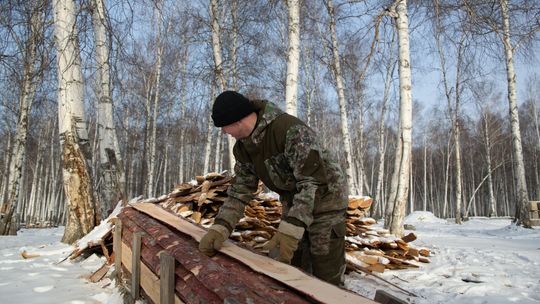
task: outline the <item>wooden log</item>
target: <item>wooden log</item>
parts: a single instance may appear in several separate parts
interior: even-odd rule
[[[137,300],[139,298],[140,286],[140,271],[141,263],[140,259],[141,251],[141,241],[142,233],[136,232],[133,237],[132,250],[133,248],[132,255],[132,269],[131,273],[132,273],[131,295],[133,300]]]
[[[164,248],[174,256],[177,262],[176,269],[176,291],[186,303],[215,303],[227,300],[243,303],[251,302],[258,303],[273,303],[277,302],[300,303],[317,302],[307,296],[292,292],[283,285],[265,276],[255,273],[244,265],[226,256],[219,254],[211,258],[204,255],[198,249],[198,244],[189,236],[175,233],[152,218],[130,208],[118,216],[134,231],[141,229],[149,235],[142,240],[151,239],[153,242],[147,242],[149,246]],[[157,265],[154,258],[156,253],[146,255],[144,253],[147,249],[156,252],[156,249],[143,247],[143,257],[149,268],[157,270]]]
[[[183,299],[192,299],[194,298],[201,302],[211,303],[220,301],[220,298],[215,295],[205,284],[195,279],[192,273],[180,263],[177,263],[175,269],[176,284],[175,289]],[[147,268],[154,274],[159,273],[159,252],[164,249],[154,241],[147,238],[142,238],[142,256],[145,262],[142,266],[148,265]],[[123,244],[130,244],[134,233],[143,229],[137,225],[132,221],[128,221],[124,219],[126,227],[123,237]],[[159,302],[159,294],[157,293],[155,303]],[[157,288],[159,291],[159,277],[155,280],[158,281]],[[123,219],[125,215],[121,214]]]
[[[142,274],[141,284],[146,293],[154,303],[159,303],[160,297],[159,293],[160,287],[160,280],[145,264],[141,264],[141,276]],[[132,254],[130,247],[123,242],[121,242],[122,252],[121,260],[126,269],[132,269],[132,262],[131,258]],[[175,295],[175,304],[183,304],[179,297]]]
[[[404,242],[409,243],[417,239],[417,238],[415,234],[411,232],[412,233],[410,233],[405,236],[401,238]]]
[[[374,300],[382,304],[407,304],[407,302],[401,299],[400,299],[393,295],[383,290],[377,290],[375,296]]]
[[[261,256],[232,244],[230,241],[226,241],[220,252],[229,256],[236,260],[241,262],[257,272],[262,273],[321,302],[326,303],[374,303],[373,301],[347,291],[339,289],[335,286],[308,276],[297,268],[276,261],[265,256]],[[198,242],[206,232],[206,231],[178,217],[155,205],[141,203],[133,206],[134,208],[159,220],[192,237]],[[199,264],[202,257],[199,254]],[[166,240],[166,237],[160,240]]]
[[[176,282],[175,289],[183,299],[196,299],[201,302],[211,303],[220,302],[220,298],[215,295],[211,290],[209,290],[207,285],[197,280],[189,270],[183,267],[182,263],[177,263],[175,269]],[[158,257],[160,251],[164,249],[154,240],[149,240],[149,238],[143,238],[142,242],[143,242],[142,256],[145,261],[142,266],[148,265],[147,268],[154,274],[159,273],[159,261]],[[127,219],[128,215],[124,212],[119,215],[123,221],[126,228],[123,236],[123,244],[130,244],[132,239],[133,234],[137,231],[142,231],[143,229],[137,225],[135,221],[131,221]],[[154,300],[155,303],[159,302],[159,294],[157,294],[156,300]],[[159,282],[156,287],[159,291]],[[158,281],[157,275],[155,280]]]
[[[160,280],[160,304],[174,304],[175,286],[175,261],[174,257],[170,255],[167,251],[161,251],[159,257],[160,255],[160,270],[159,274]]]
[[[108,271],[110,266],[105,263],[99,268],[99,269],[95,271],[90,275],[89,280],[90,282],[95,283],[101,280],[106,275]]]

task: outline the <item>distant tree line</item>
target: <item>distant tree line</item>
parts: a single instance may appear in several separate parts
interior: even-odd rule
[[[1,211],[0,234],[9,233],[9,227],[68,225],[65,242],[73,242],[110,213],[118,201],[142,195],[149,198],[170,192],[175,185],[211,171],[233,170],[232,141],[212,125],[209,112],[214,98],[224,89],[238,90],[249,97],[267,99],[301,118],[319,133],[324,145],[334,150],[348,173],[351,194],[373,196],[372,216],[394,222],[390,217],[402,212],[395,225],[401,226],[404,214],[418,210],[430,211],[440,218],[455,218],[457,223],[470,216],[512,216],[523,226],[529,226],[528,201],[540,200],[540,74],[520,75],[514,64],[537,65],[540,2],[531,0],[439,1],[416,1],[198,0],[194,1],[144,0],[57,0],[35,1],[7,0],[0,2],[0,197]],[[437,94],[428,100],[415,98],[416,82],[424,74],[434,75]]]

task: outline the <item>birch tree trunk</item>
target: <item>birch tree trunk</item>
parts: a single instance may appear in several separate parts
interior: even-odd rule
[[[224,91],[227,86],[226,83],[223,71],[223,62],[221,52],[221,41],[220,36],[221,32],[218,17],[218,0],[211,0],[210,5],[210,17],[211,21],[212,41],[212,45],[214,64],[214,73],[218,82],[218,86],[220,93]],[[227,134],[228,145],[229,149],[229,171],[234,173],[234,168],[235,160],[232,151],[235,141],[233,137]],[[210,118],[208,122],[211,126],[212,123]],[[211,132],[212,126],[209,127],[209,132]],[[208,137],[211,137],[211,133],[208,132]],[[210,151],[210,148],[206,148],[205,151]],[[211,144],[211,141],[207,141],[207,144]]]
[[[423,153],[423,184],[424,182],[423,189],[423,200],[422,211],[427,211],[428,186],[427,171],[428,171],[427,166],[427,149],[426,136],[424,133],[424,141],[423,146],[424,144]],[[432,213],[435,210],[431,209]]]
[[[392,182],[389,202],[387,208],[387,217],[385,223],[385,227],[389,229],[391,233],[399,236],[403,235],[403,221],[405,214],[406,201],[408,196],[408,191],[411,153],[412,147],[412,89],[409,40],[408,27],[407,4],[407,0],[397,0],[393,5],[390,12],[391,16],[395,18],[398,33],[399,73],[400,109],[400,124],[398,144],[396,151],[396,160],[392,178]]]
[[[181,62],[181,67],[180,71],[181,75],[180,94],[180,121],[185,122],[186,102],[186,93],[187,83],[186,85],[187,68],[189,49],[186,36],[183,36],[183,40],[185,48]],[[179,169],[179,181],[180,183],[184,182],[184,165],[185,145],[185,134],[188,127],[183,124],[179,127],[181,127],[180,132]]]
[[[215,157],[214,162],[214,172],[220,172],[221,170],[220,165],[222,162],[221,158],[222,146],[222,140],[223,134],[220,134],[219,131],[216,137]]]
[[[141,165],[141,169],[139,174],[134,177],[136,187],[135,188],[136,193],[145,193],[148,197],[147,188],[147,183],[148,173],[150,166],[150,159],[151,161],[150,153],[152,125],[152,98],[154,81],[152,76],[150,77],[143,75],[143,82],[145,86],[145,127],[144,136],[143,161]],[[139,180],[139,183],[136,181]]]
[[[286,4],[288,8],[288,39],[287,62],[286,89],[286,112],[294,116],[297,116],[297,103],[298,83],[300,48],[300,0],[286,0]]]
[[[486,156],[486,162],[488,173],[488,181],[489,203],[489,207],[488,214],[490,217],[497,216],[497,209],[496,202],[493,189],[492,166],[491,155],[491,141],[489,135],[488,121],[486,115],[483,115],[482,119],[483,121],[483,128],[482,128],[484,140],[484,144]]]
[[[436,17],[435,24],[435,37],[441,68],[442,80],[445,94],[447,101],[447,106],[451,121],[454,146],[456,183],[455,194],[456,203],[455,214],[455,221],[457,224],[461,224],[462,209],[462,174],[460,140],[460,127],[459,123],[460,103],[460,96],[461,92],[460,85],[462,73],[462,67],[463,45],[465,37],[463,33],[461,33],[460,41],[458,43],[456,52],[457,56],[455,64],[456,68],[454,94],[454,105],[452,105],[452,91],[449,86],[448,81],[445,51],[448,47],[447,46],[443,47],[441,41],[441,36],[443,30],[440,18],[438,2],[435,0],[435,11]]]
[[[0,184],[0,212],[3,212],[4,208],[8,206],[3,204],[5,203],[8,196],[7,191],[8,193],[9,176],[10,170],[4,170],[1,177]],[[6,151],[11,151],[12,141],[12,139],[11,132],[7,132],[7,140],[4,141],[7,142],[7,147]],[[3,161],[5,165],[10,163],[11,153],[4,153]]]
[[[515,215],[515,221],[517,225],[522,225],[530,229],[531,223],[529,209],[529,203],[524,164],[523,157],[517,100],[516,89],[516,75],[513,60],[513,54],[514,50],[510,38],[510,25],[507,0],[500,0],[500,4],[503,21],[503,27],[502,40],[505,52],[507,77],[508,96],[510,120],[515,166],[516,191],[517,195]]]
[[[237,67],[238,55],[238,36],[239,32],[238,25],[238,18],[237,14],[238,10],[238,0],[232,0],[231,7],[232,31],[232,42],[230,51],[231,53],[231,64],[232,84],[232,88],[237,91],[238,89],[238,71]],[[232,147],[230,147],[229,151],[232,155]]]
[[[339,102],[341,127],[344,149],[344,155],[346,162],[346,171],[349,187],[349,193],[355,196],[358,192],[358,187],[355,182],[356,179],[353,173],[353,164],[351,152],[351,144],[349,132],[346,102],[345,94],[338,47],[335,14],[332,0],[326,0],[325,3],[330,19],[330,29],[332,42],[333,66],[333,72],[335,79]]]
[[[121,156],[113,119],[113,103],[111,98],[109,51],[110,43],[107,31],[108,18],[103,1],[104,0],[93,0],[92,14],[94,34],[94,40],[96,51],[97,72],[98,120],[97,124],[99,148],[99,173],[98,192],[100,204],[101,219],[107,218],[114,208],[119,200],[125,198],[124,192],[125,180],[124,169]]]
[[[155,89],[153,109],[152,126],[152,132],[151,134],[150,145],[149,166],[147,180],[147,193],[148,197],[153,197],[155,194],[154,179],[155,181],[154,175],[156,159],[157,119],[158,119],[158,107],[160,95],[160,82],[162,59],[163,48],[162,41],[162,34],[161,30],[162,20],[161,16],[162,16],[161,7],[157,7],[157,44],[156,61],[157,59],[155,74]]]
[[[28,116],[35,96],[37,84],[41,76],[41,72],[38,63],[37,49],[43,42],[44,29],[43,25],[44,21],[44,14],[40,4],[35,4],[32,8],[31,16],[28,25],[30,29],[28,38],[25,44],[24,67],[22,90],[19,102],[19,113],[17,123],[16,131],[9,168],[8,179],[8,190],[6,200],[4,203],[6,212],[4,217],[0,221],[0,235],[4,235],[10,233],[10,229],[13,213],[16,208],[20,193],[20,186],[23,176],[22,168],[26,158],[26,146],[28,131]]]
[[[58,74],[58,99],[59,131],[60,141],[62,145],[64,189],[68,206],[68,214],[67,223],[62,241],[66,243],[72,243],[92,230],[96,223],[96,213],[92,185],[91,173],[88,166],[90,159],[88,135],[84,112],[83,85],[80,63],[79,45],[75,20],[75,6],[73,0],[53,0],[55,27],[55,34],[57,50]]]
[[[377,180],[374,201],[375,206],[373,207],[375,217],[383,216],[385,203],[383,192],[383,183],[385,170],[386,140],[385,123],[386,114],[390,93],[391,83],[396,63],[394,55],[394,39],[395,35],[392,35],[392,38],[390,46],[390,52],[388,55],[388,59],[386,67],[386,71],[383,96],[378,127],[378,155]]]

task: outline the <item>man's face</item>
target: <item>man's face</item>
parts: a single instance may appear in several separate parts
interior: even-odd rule
[[[222,127],[222,132],[223,132],[232,136],[236,139],[242,139],[248,137],[252,131],[243,123],[243,119],[241,120],[233,123]]]

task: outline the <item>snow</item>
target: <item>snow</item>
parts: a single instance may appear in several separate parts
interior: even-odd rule
[[[373,299],[376,289],[385,289],[400,298],[408,300],[412,303],[540,303],[540,231],[537,227],[533,229],[527,229],[513,225],[510,218],[474,218],[459,225],[447,220],[438,219],[429,212],[414,212],[405,219],[405,223],[412,225],[416,228],[414,232],[418,238],[413,245],[430,249],[433,253],[430,264],[418,263],[422,266],[418,269],[389,271],[377,275],[418,296],[410,296],[373,277],[355,273],[346,276],[346,287]]]
[[[108,277],[97,283],[91,283],[83,278],[88,276],[105,262],[104,258],[93,255],[81,262],[67,260],[60,262],[73,251],[73,247],[60,242],[64,227],[45,229],[23,229],[19,231],[17,236],[0,236],[0,303],[5,304],[29,304],[68,303],[72,304],[87,303],[101,303],[118,304],[123,303],[119,292]],[[38,253],[38,257],[25,259],[20,255],[24,251],[32,255]]]
[[[540,303],[540,229],[526,229],[512,225],[510,218],[473,218],[459,226],[450,220],[439,219],[427,212],[414,212],[405,219],[406,223],[414,226],[418,239],[412,243],[416,247],[426,247],[434,253],[429,264],[420,263],[421,267],[417,269],[389,271],[377,275],[416,295],[411,296],[374,277],[358,273],[346,274],[346,287],[372,299],[377,289],[383,289],[411,303],[425,304],[446,303]],[[123,303],[120,293],[108,277],[95,284],[83,279],[104,264],[104,258],[93,256],[78,262],[67,260],[57,263],[73,251],[73,247],[60,243],[63,232],[63,227],[47,229],[22,229],[17,236],[0,236],[0,303],[31,303],[108,303],[112,304]],[[40,256],[30,259],[22,259],[22,251]]]

